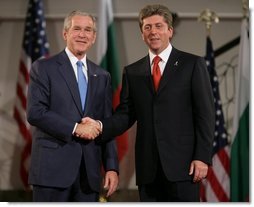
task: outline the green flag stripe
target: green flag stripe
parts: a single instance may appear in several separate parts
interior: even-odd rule
[[[117,89],[121,82],[121,75],[119,67],[119,60],[115,43],[114,43],[116,39],[115,36],[115,28],[113,23],[109,25],[107,33],[108,33],[108,45],[106,53],[102,60],[101,64],[102,68],[104,68],[111,74],[112,82],[112,88],[114,92]]]
[[[248,200],[249,192],[249,104],[248,104],[243,113],[240,119],[239,126],[238,130],[235,137],[234,142],[232,145],[231,152],[231,201],[237,202],[242,201],[246,201]]]

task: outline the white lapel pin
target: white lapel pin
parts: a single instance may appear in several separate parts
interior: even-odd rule
[[[93,74],[94,77],[97,77],[97,74]]]
[[[177,60],[174,64],[174,66],[178,66],[178,62]]]

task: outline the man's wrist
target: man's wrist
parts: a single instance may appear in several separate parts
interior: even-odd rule
[[[100,125],[100,129],[101,133],[103,129],[103,125],[101,121],[100,120],[96,120]]]

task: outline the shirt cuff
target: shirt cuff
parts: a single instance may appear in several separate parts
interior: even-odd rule
[[[73,128],[72,135],[74,135],[75,134],[76,128],[78,124],[79,123],[75,123],[74,130]]]
[[[101,121],[100,120],[96,120],[100,125],[101,133],[103,129],[103,125]]]

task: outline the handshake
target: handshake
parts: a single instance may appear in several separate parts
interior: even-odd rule
[[[89,140],[93,140],[101,134],[102,130],[102,126],[101,122],[98,121],[90,118],[88,117],[86,117],[81,120],[81,123],[78,123],[77,125],[74,133],[76,137],[78,137],[82,139]]]

